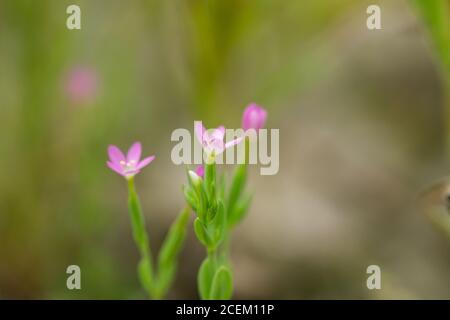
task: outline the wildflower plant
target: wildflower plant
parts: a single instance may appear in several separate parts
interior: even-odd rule
[[[183,189],[185,198],[190,207],[195,211],[197,216],[194,222],[194,229],[197,239],[205,248],[207,254],[199,269],[197,279],[199,295],[203,299],[231,299],[233,291],[233,279],[229,255],[229,249],[230,235],[234,227],[242,221],[251,203],[251,196],[245,192],[245,187],[247,175],[249,144],[249,137],[240,137],[228,142],[223,142],[225,129],[221,127],[208,131],[198,122],[195,127],[196,135],[203,148],[204,155],[206,159],[204,167],[200,166],[194,171],[188,171],[188,183]],[[226,149],[242,142],[243,140],[245,144],[245,161],[236,167],[228,190],[225,184],[225,178],[223,174],[218,174],[216,164],[216,156]],[[244,130],[258,130],[263,127],[267,117],[266,111],[255,104],[250,104],[243,113],[242,126]]]
[[[178,254],[182,247],[185,239],[188,219],[189,219],[189,208],[187,207],[183,210],[172,224],[159,252],[156,266],[153,262],[151,249],[139,198],[135,187],[134,178],[143,168],[151,163],[155,158],[155,156],[146,157],[141,161],[141,144],[136,141],[130,148],[125,156],[118,147],[111,145],[108,149],[109,160],[106,165],[113,171],[126,178],[128,185],[128,204],[134,241],[140,253],[141,257],[137,270],[141,284],[151,299],[160,299],[165,296],[173,281],[177,267],[177,260]]]

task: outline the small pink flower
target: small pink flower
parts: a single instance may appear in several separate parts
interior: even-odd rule
[[[155,156],[151,156],[144,159],[140,162],[141,154],[141,142],[136,142],[129,148],[126,158],[118,147],[111,145],[108,148],[109,161],[107,161],[107,166],[114,171],[119,174],[127,178],[132,178],[135,174],[139,173],[141,169],[151,163],[155,158]]]
[[[242,141],[242,137],[233,140],[226,143],[224,143],[225,127],[221,126],[216,129],[213,129],[209,134],[200,121],[195,121],[195,130],[197,138],[202,146],[204,151],[208,154],[212,154],[217,155],[221,153],[226,149],[235,145]]]
[[[242,127],[245,131],[249,129],[254,129],[258,131],[259,129],[263,128],[267,118],[267,113],[265,109],[254,103],[250,103],[246,108],[244,111],[242,119]]]
[[[64,87],[66,94],[70,101],[74,103],[85,103],[89,102],[94,99],[97,92],[98,84],[98,80],[96,72],[88,67],[75,67],[69,71],[67,75],[65,80]]]
[[[196,169],[195,172],[199,177],[203,178],[204,176],[204,167],[203,165],[199,165]]]

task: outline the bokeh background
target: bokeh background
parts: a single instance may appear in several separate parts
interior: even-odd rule
[[[257,166],[252,169],[249,188],[254,191],[254,201],[246,220],[233,234],[232,255],[236,299],[332,299],[425,298],[450,299],[450,248],[448,242],[415,207],[416,194],[426,185],[450,172],[450,161],[446,155],[445,87],[442,80],[442,66],[429,33],[412,1],[402,0],[386,1],[342,0],[299,1],[245,0],[143,0],[121,1],[0,0],[0,298],[121,299],[146,298],[135,273],[138,256],[132,238],[127,207],[125,181],[105,167],[107,145],[112,143],[126,149],[135,139],[143,142],[144,154],[157,154],[157,159],[136,178],[154,252],[159,247],[170,224],[184,205],[181,187],[185,180],[185,168],[170,162],[171,132],[178,127],[192,129],[194,119],[203,119],[207,126],[239,127],[244,105],[254,100],[269,111],[267,127],[280,129],[280,172],[273,176],[260,176]],[[196,298],[196,274],[204,254],[190,227],[176,282],[168,298]],[[382,30],[370,31],[366,28],[366,9],[369,4],[381,5]],[[66,268],[75,263],[82,269],[82,290],[66,290]],[[373,263],[382,269],[382,291],[366,289],[366,268]],[[81,6],[82,30],[66,29],[66,7],[72,3]]]

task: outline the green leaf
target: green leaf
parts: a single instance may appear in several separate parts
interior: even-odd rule
[[[163,243],[158,256],[158,265],[155,289],[155,298],[160,298],[164,297],[172,283],[177,269],[177,257],[183,245],[186,236],[187,226],[189,218],[189,208],[186,207],[172,224]]]
[[[450,5],[448,0],[413,0],[418,10],[421,14],[429,31],[439,55],[447,69],[447,72],[450,72]]]
[[[177,265],[175,264],[171,264],[166,266],[158,271],[158,275],[156,280],[156,284],[154,290],[154,296],[156,299],[160,299],[164,297],[167,293],[168,290],[173,282],[174,277],[177,269]]]
[[[216,199],[211,199],[211,201],[207,204],[209,205],[207,211],[207,213],[205,217],[205,224],[209,224],[208,225],[214,220],[217,213],[217,204]]]
[[[139,263],[137,268],[138,276],[142,285],[151,296],[153,296],[153,266],[151,258],[151,253],[143,215],[141,209],[139,199],[135,190],[134,181],[131,177],[128,181],[129,196],[128,200],[133,234],[134,239],[141,255],[141,260]]]
[[[133,236],[137,245],[141,248],[147,240],[146,232],[145,229],[145,225],[142,214],[139,200],[137,195],[134,190],[130,189],[129,196],[129,208],[132,227]]]
[[[229,212],[232,212],[239,198],[242,193],[245,186],[247,173],[247,166],[244,164],[240,164],[242,165],[237,166],[232,179],[232,183],[230,189],[230,191],[227,204],[227,208]]]
[[[198,218],[196,218],[194,222],[194,230],[196,235],[198,239],[204,246],[209,247],[211,244],[211,240],[209,235],[204,225],[200,219]]]
[[[225,176],[223,173],[218,180],[218,196],[220,199],[224,199],[225,198],[226,182]]]
[[[187,186],[183,186],[183,190],[184,196],[186,201],[189,205],[194,211],[197,211],[198,205],[198,198],[194,190],[191,188]]]
[[[204,177],[205,177],[204,181],[205,185],[206,193],[208,201],[211,201],[211,199],[215,198],[216,168],[216,166],[214,162],[212,163],[206,163],[205,166],[205,173]]]
[[[138,275],[140,282],[144,288],[147,292],[152,292],[153,290],[153,286],[152,288],[153,281],[151,273],[151,267],[148,260],[146,259],[141,259],[141,260],[138,265],[137,270]]]
[[[175,263],[178,254],[184,242],[186,234],[187,225],[189,218],[189,209],[185,208],[180,214],[177,218],[172,224],[164,241],[161,248],[160,252],[158,256],[158,266],[160,269],[168,266]]]
[[[211,291],[210,289],[209,299],[218,300],[227,300],[231,299],[233,291],[233,283],[232,276],[231,272],[229,268],[225,266],[221,266],[215,273],[211,285]]]
[[[245,197],[236,205],[234,210],[229,212],[228,220],[228,224],[230,228],[240,223],[245,216],[251,204],[252,197],[253,196],[249,195]]]
[[[212,225],[214,229],[214,240],[215,246],[218,246],[223,239],[225,232],[226,232],[227,224],[224,206],[222,201],[220,200],[219,199],[217,207],[217,211],[213,221],[212,220]]]
[[[201,220],[203,220],[207,214],[207,198],[205,189],[203,183],[199,185],[193,185],[190,181],[190,185],[184,187],[183,191],[187,202],[196,213]],[[189,181],[191,179],[188,174]]]
[[[209,294],[211,289],[211,285],[214,274],[214,270],[213,265],[209,258],[205,258],[200,267],[198,274],[198,278],[197,278],[199,294],[201,299],[204,300],[209,299]]]

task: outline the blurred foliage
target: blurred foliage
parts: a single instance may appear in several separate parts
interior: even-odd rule
[[[422,14],[437,49],[437,51],[450,77],[450,2],[447,0],[414,0],[417,7]]]

